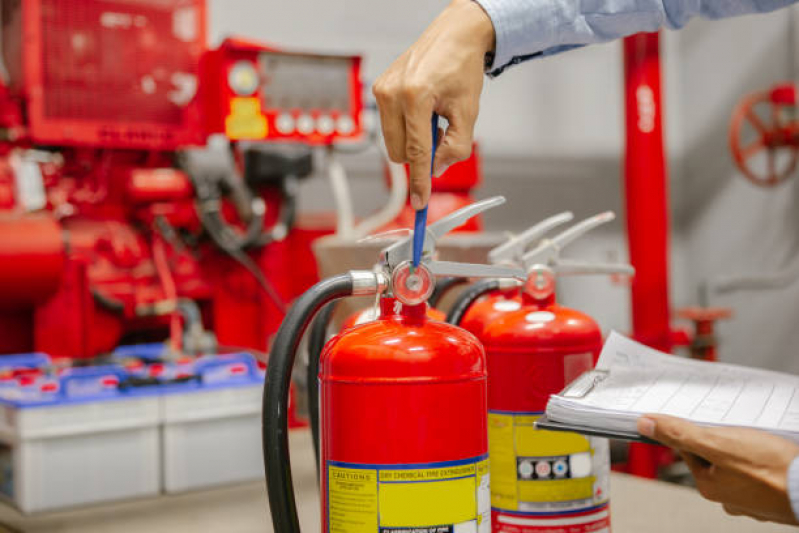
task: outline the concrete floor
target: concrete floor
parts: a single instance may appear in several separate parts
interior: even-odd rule
[[[45,533],[265,533],[272,532],[263,484],[259,482],[204,491],[88,508],[26,517],[7,505],[0,505],[0,531]],[[719,505],[701,499],[694,490],[680,486],[614,474],[612,478],[612,520],[614,533],[672,532],[687,533],[697,532],[758,533],[796,532],[794,528],[757,522],[751,519],[727,517]],[[303,531],[312,533],[320,531],[318,499],[309,432],[298,431],[292,433],[292,455],[295,459],[294,478]]]

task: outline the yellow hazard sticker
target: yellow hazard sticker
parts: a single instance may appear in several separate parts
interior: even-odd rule
[[[466,460],[420,465],[366,465],[328,461],[328,492],[327,496],[328,532],[333,533],[490,533],[490,477],[487,455]]]
[[[252,139],[254,140],[266,138],[268,131],[268,125],[266,117],[261,113],[261,103],[258,97],[233,97],[230,102],[230,113],[225,120],[225,132],[228,138],[236,140],[245,139]]]
[[[519,512],[560,512],[591,508],[604,503],[608,500],[609,476],[609,453],[607,441],[572,433],[536,430],[533,423],[541,414],[497,412],[489,412],[489,448],[492,476],[491,496],[492,506],[500,510]]]

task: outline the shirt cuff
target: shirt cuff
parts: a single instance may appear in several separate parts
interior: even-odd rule
[[[793,512],[796,519],[799,520],[799,455],[791,462],[788,471],[787,479],[788,483],[788,494]]]
[[[482,7],[492,21],[495,33],[495,49],[492,62],[487,62],[486,69],[490,76],[498,76],[508,67],[536,57],[557,53],[566,49],[556,45],[552,24],[553,18],[552,8],[544,1],[536,2],[531,10],[530,0],[474,0]]]

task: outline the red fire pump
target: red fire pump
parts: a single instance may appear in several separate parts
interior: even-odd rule
[[[319,308],[332,300],[352,295],[379,294],[381,314],[378,320],[343,331],[324,346],[319,374],[321,426],[322,531],[391,530],[490,532],[486,410],[486,362],[482,347],[475,337],[462,329],[425,318],[426,300],[434,289],[434,276],[501,277],[523,277],[522,269],[431,260],[437,239],[475,214],[505,201],[494,197],[451,214],[428,227],[421,266],[411,272],[411,237],[400,240],[383,251],[381,266],[373,271],[354,271],[319,282],[294,303],[278,333],[265,381],[263,440],[268,494],[275,533],[299,533],[289,458],[286,410],[291,371],[300,337]]]
[[[773,86],[770,90],[751,93],[741,100],[734,110],[729,131],[729,142],[735,164],[748,180],[759,186],[774,186],[791,176],[796,169],[799,162],[799,120],[797,120],[797,87],[792,83],[784,83]]]
[[[528,275],[522,291],[520,308],[505,313],[479,328],[477,336],[486,348],[489,372],[489,439],[492,474],[492,532],[520,533],[589,532],[609,528],[609,488],[610,460],[607,440],[575,434],[562,434],[535,429],[535,420],[544,412],[548,398],[595,364],[602,347],[602,333],[596,322],[584,313],[557,304],[555,298],[555,275],[633,273],[628,265],[594,264],[562,259],[558,255],[564,246],[589,230],[613,219],[613,213],[604,213],[583,221],[550,240],[546,240],[524,256]]]
[[[206,171],[185,167],[180,150],[206,143],[206,126],[221,112],[227,117],[244,85],[255,81],[259,89],[247,95],[272,103],[262,106],[267,120],[289,110],[291,102],[273,101],[260,89],[267,85],[271,94],[288,94],[296,79],[278,72],[309,73],[309,58],[300,69],[281,64],[281,53],[273,50],[270,61],[260,61],[254,80],[243,70],[225,62],[222,51],[207,52],[205,38],[206,9],[203,0],[134,1],[128,0],[29,0],[2,4],[4,80],[0,90],[0,291],[0,352],[44,351],[56,356],[93,358],[124,342],[172,338],[172,348],[189,352],[213,349],[216,343],[265,350],[283,315],[284,302],[305,288],[296,285],[286,257],[297,251],[311,253],[286,238],[294,220],[292,184],[312,171],[310,153],[267,150],[265,146],[237,147],[238,169]],[[356,60],[343,76],[333,75],[309,84],[339,94],[361,94]],[[297,143],[316,144],[330,140],[301,130],[286,139]],[[217,70],[200,70],[201,60],[206,52],[212,58]],[[348,102],[350,116],[360,117],[360,99]],[[215,335],[195,327],[201,319]],[[351,135],[360,131],[356,120]],[[230,93],[218,91],[226,83]],[[297,54],[286,54],[289,64]]]

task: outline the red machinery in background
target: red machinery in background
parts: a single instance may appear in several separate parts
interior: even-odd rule
[[[357,139],[363,134],[361,115],[363,106],[360,85],[360,56],[353,56],[284,52],[264,44],[236,38],[228,38],[216,49],[205,55],[202,63],[203,83],[203,98],[208,112],[206,116],[208,132],[224,133],[231,140],[288,140],[311,144],[328,145],[335,142]]]
[[[248,50],[243,56],[241,41],[226,41],[217,51],[206,50],[206,8],[203,0],[30,0],[2,3],[3,83],[0,89],[0,313],[0,353],[43,351],[55,356],[88,359],[102,355],[122,343],[171,338],[172,350],[199,351],[215,348],[213,335],[196,335],[198,316],[221,344],[263,350],[282,319],[285,302],[314,282],[287,270],[293,252],[311,255],[306,242],[293,243],[295,181],[311,173],[311,154],[300,149],[276,149],[261,142],[231,144],[237,165],[231,172],[195,171],[184,164],[183,149],[204,145],[209,133],[224,132],[233,140],[290,141],[295,145],[319,145],[360,135],[361,92],[358,58]],[[317,90],[299,103],[280,97],[294,93],[299,85]],[[329,95],[346,95],[346,109],[337,114],[329,108],[344,100],[324,100]],[[295,117],[296,131],[286,132],[281,124],[284,116]],[[317,65],[329,66],[322,80],[310,82]],[[328,114],[338,130],[324,135]],[[305,116],[314,116],[314,128],[303,127]]]

